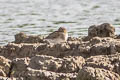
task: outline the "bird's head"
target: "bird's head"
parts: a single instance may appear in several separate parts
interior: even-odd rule
[[[66,28],[62,27],[61,27],[57,30],[61,32],[67,33],[67,32]]]

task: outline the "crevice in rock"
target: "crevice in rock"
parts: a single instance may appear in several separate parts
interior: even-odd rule
[[[10,65],[9,74],[8,72],[7,77],[9,77],[10,78],[12,74],[12,70],[14,66],[14,64],[15,63],[11,62],[11,67]]]

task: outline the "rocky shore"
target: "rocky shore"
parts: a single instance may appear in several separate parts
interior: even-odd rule
[[[23,33],[19,33],[15,35],[15,41],[3,46],[0,46],[0,80],[120,80],[120,37],[119,35],[115,35],[115,28],[111,25],[108,23],[102,23],[104,24],[90,26],[88,30],[88,36],[86,36],[79,38],[69,37],[67,42],[58,44],[51,44],[45,41],[43,36],[29,36]]]

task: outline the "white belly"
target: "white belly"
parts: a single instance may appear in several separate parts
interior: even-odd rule
[[[68,37],[68,33],[66,33],[65,36],[65,41],[67,41]]]

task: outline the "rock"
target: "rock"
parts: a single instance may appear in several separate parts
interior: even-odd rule
[[[91,56],[91,57],[86,59],[86,64],[83,66],[87,66],[95,68],[102,68],[116,73],[120,75],[120,53],[116,53],[118,54],[113,54],[108,56],[104,55],[95,56]]]
[[[11,62],[10,60],[5,58],[2,56],[0,56],[0,76],[6,77],[7,76],[8,76],[10,68]]]
[[[44,80],[76,80],[77,73],[57,73],[49,71],[41,70],[36,70],[29,68],[28,67],[27,78],[29,80],[41,80],[39,79]]]
[[[68,41],[78,41],[78,42],[82,41],[81,38],[69,37],[68,36]]]
[[[119,54],[120,52],[120,42],[119,42],[115,44],[116,50]]]
[[[69,73],[73,72],[71,73],[75,72],[78,72],[80,68],[82,68],[85,63],[85,59],[83,57],[79,56],[70,56],[68,57],[64,57],[63,60],[61,70],[58,71],[60,72]]]
[[[12,59],[17,58],[32,57],[36,55],[45,55],[52,56],[60,58],[62,58],[66,56],[77,56],[88,57],[94,55],[102,55],[100,54],[106,55],[115,54],[116,52],[120,52],[120,40],[115,39],[111,38],[106,38],[108,37],[102,38],[98,37],[94,37],[92,38],[88,41],[69,41],[65,43],[58,44],[54,44],[38,43],[22,43],[20,44],[10,43],[2,47],[0,47],[0,55],[12,60]]]
[[[42,55],[40,56],[36,56],[32,58],[31,57],[30,64],[28,66],[33,69],[35,69],[40,70],[38,69],[44,70],[56,72],[60,72],[64,73],[62,72],[66,73],[69,72],[70,73],[74,72],[78,72],[80,66],[81,68],[82,66],[85,62],[84,58],[80,57],[81,56],[77,57],[78,56],[74,57],[64,57],[63,59],[61,58],[56,58],[49,56]]]
[[[19,43],[24,42],[24,40],[28,38],[27,35],[22,32],[21,32],[15,35],[15,43]]]
[[[93,37],[90,41],[90,43],[94,45],[95,44],[101,43],[102,41],[103,40],[99,37]]]
[[[12,59],[18,56],[18,54],[16,53],[20,52],[21,45],[16,44],[12,43],[10,43],[6,45],[1,49],[0,55],[1,55],[9,59]]]
[[[27,70],[27,68],[29,64],[30,59],[26,57],[27,58],[17,58],[12,61],[13,64],[12,65],[11,64],[12,68],[11,76],[18,77],[19,76],[23,76],[21,77],[25,76],[25,74]]]
[[[41,47],[39,48],[38,46],[39,52],[38,53],[39,55],[48,55],[49,56],[59,57],[59,58],[65,57],[65,56],[71,56],[73,54],[73,50],[77,47],[78,44],[76,45],[76,42],[71,42],[71,43],[61,43],[61,44],[54,44],[54,45],[51,45],[51,44],[50,45],[46,45],[42,47],[42,48]],[[43,47],[45,47],[46,46],[46,48],[43,49]],[[74,46],[75,46],[75,47]],[[41,49],[40,48],[41,48]],[[42,49],[42,50],[41,49]],[[45,52],[45,53],[44,53]]]
[[[83,67],[82,66],[86,63],[85,62],[84,58],[80,57],[81,56],[69,57],[71,56],[67,57],[62,58],[64,59],[60,58],[55,58],[51,56],[40,55],[38,56],[32,57],[31,59],[27,58],[17,58],[13,60],[13,64],[14,64],[12,69],[12,73],[11,76],[16,77],[16,78],[20,76],[21,77],[23,77],[23,79],[28,78],[26,79],[33,80],[39,80],[40,78],[44,80],[63,80],[61,79],[66,80],[75,80],[75,78],[79,69]]]
[[[80,44],[78,48],[78,52],[79,56],[81,56],[85,57],[85,58],[90,56],[89,52],[90,54],[90,46],[85,43],[86,44]]]
[[[25,33],[21,32],[15,35],[15,39],[14,43],[20,44],[21,43],[43,43],[44,41],[42,36],[27,36]]]
[[[120,80],[120,76],[117,74],[113,72],[103,69],[90,67],[85,67],[79,71],[78,75],[76,80]]]
[[[10,80],[14,80],[12,79],[19,80],[69,80],[80,80],[120,80],[120,39],[116,36],[114,39],[114,27],[107,23],[106,23],[96,26],[90,27],[88,32],[88,36],[81,38],[79,38],[69,37],[67,42],[56,44],[47,43],[44,39],[39,36],[28,36],[24,33],[20,33],[15,35],[15,41],[6,45],[2,46],[0,46],[0,75],[0,79],[3,80],[8,78]]]
[[[39,44],[35,43],[31,44],[33,43],[30,44],[26,43],[17,44],[13,43],[10,43],[6,45],[2,48],[1,47],[0,55],[1,55],[7,58],[12,60],[13,59],[18,58],[31,57],[35,56],[36,54],[37,52],[38,54],[38,48],[37,50],[38,47],[44,45],[41,43],[37,43]],[[45,46],[45,48],[46,48],[46,47]]]
[[[4,77],[0,76],[0,80],[18,80],[16,78],[10,77],[12,78]]]
[[[99,54],[103,55],[107,55],[114,54],[116,53],[116,49],[115,45],[110,45],[106,43],[100,44],[102,43],[94,45],[93,45],[90,50],[91,55],[101,55]]]
[[[55,58],[51,56],[39,55],[41,56],[36,56],[31,58],[29,66],[30,67],[33,69],[41,70],[39,69],[43,70],[54,71],[58,71],[58,69],[62,66],[62,62],[63,60],[59,58]]]
[[[115,39],[120,39],[120,34],[118,35],[116,35]]]
[[[81,40],[85,42],[87,41],[91,41],[89,40],[93,37],[88,36],[84,36],[80,38],[82,39]]]
[[[115,29],[111,24],[107,23],[104,23],[100,25],[93,25],[89,27],[88,32],[88,36],[93,37],[97,36],[100,37],[114,37],[115,35]]]

